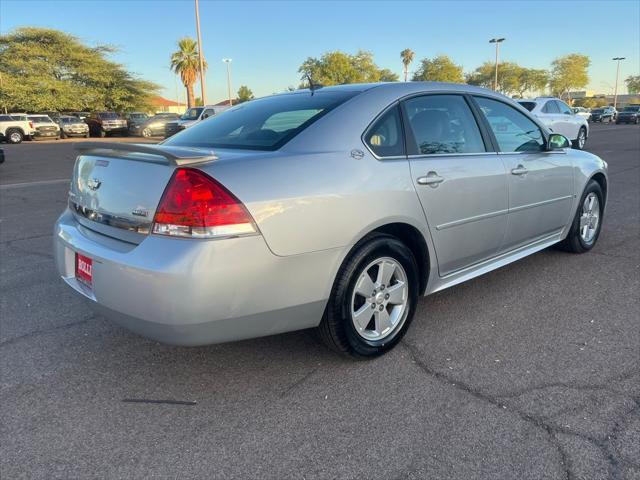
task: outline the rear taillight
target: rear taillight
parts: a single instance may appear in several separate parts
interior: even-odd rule
[[[180,168],[175,171],[164,192],[159,204],[154,218],[153,233],[173,236],[197,238],[214,238],[243,235],[256,233],[255,225],[250,215],[242,203],[218,182],[197,169]]]

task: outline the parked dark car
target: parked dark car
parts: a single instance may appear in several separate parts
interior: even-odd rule
[[[82,120],[74,116],[67,116],[60,116],[55,122],[59,125],[60,129],[60,134],[61,138],[77,136],[89,138],[89,126]]]
[[[89,126],[90,134],[93,136],[105,137],[114,134],[127,135],[128,133],[127,121],[119,116],[116,112],[93,112],[84,120]]]
[[[123,118],[127,121],[127,125],[130,130],[133,125],[138,125],[142,123],[149,118],[149,115],[143,112],[128,112],[123,115]]]
[[[623,110],[619,112],[616,118],[616,124],[624,123],[626,124],[633,123],[637,124],[640,123],[640,105],[630,105],[623,108]]]
[[[599,122],[603,123],[607,122],[610,123],[616,120],[616,110],[612,107],[602,107],[591,110],[591,114],[590,121],[595,122]]]
[[[154,136],[163,136],[165,133],[165,127],[167,123],[176,121],[181,117],[177,114],[173,113],[159,113],[139,123],[133,124],[129,127],[129,131],[130,135],[141,136],[146,138]]]

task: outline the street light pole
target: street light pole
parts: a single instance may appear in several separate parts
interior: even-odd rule
[[[229,106],[232,106],[231,81],[230,65],[232,61],[232,59],[226,58],[222,60],[227,66],[227,74],[228,92],[228,96]]]
[[[495,69],[494,86],[494,90],[497,91],[498,79],[498,74],[499,52],[499,44],[503,42],[506,38],[493,38],[488,42],[491,43],[495,43]]]
[[[199,7],[198,0],[195,0],[195,6],[196,24],[197,32],[198,48],[199,62],[200,72],[201,94],[201,98],[204,106],[206,104],[206,93],[204,67],[203,53],[202,46],[200,26]]]
[[[620,61],[624,60],[627,57],[615,57],[611,60],[617,61],[616,76],[614,92],[614,103],[613,108],[616,109],[617,103],[617,93],[619,78],[619,73]]]

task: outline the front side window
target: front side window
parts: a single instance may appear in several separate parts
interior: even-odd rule
[[[429,95],[409,99],[403,103],[415,143],[408,148],[410,152],[422,155],[433,154],[462,153],[477,153],[486,151],[479,128],[465,99],[458,95]]]
[[[405,155],[404,143],[401,124],[399,106],[394,106],[381,116],[368,130],[365,136],[365,142],[374,153],[379,157],[392,157]]]
[[[215,111],[212,109],[206,109],[203,113],[202,118],[204,119],[215,115]]]
[[[214,148],[227,148],[265,150],[276,150],[321,117],[358,93],[351,91],[339,91],[327,92],[317,91],[310,93],[300,93],[272,96],[243,103],[212,117],[205,122],[201,122],[183,131],[166,141],[166,145]]]
[[[193,107],[195,108],[191,108],[184,113],[181,117],[182,120],[197,120],[204,109],[201,107]]]
[[[545,142],[544,137],[539,127],[530,119],[522,113],[514,108],[502,102],[483,97],[474,97],[488,122],[497,140],[501,152],[515,152],[544,151],[545,147]]]

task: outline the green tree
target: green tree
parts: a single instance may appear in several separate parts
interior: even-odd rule
[[[246,86],[242,85],[239,89],[237,93],[237,98],[236,102],[237,104],[245,102],[254,99],[254,95],[252,91]]]
[[[552,66],[550,78],[550,86],[553,94],[562,98],[570,99],[570,91],[586,87],[589,81],[588,70],[590,64],[590,60],[588,56],[579,54],[572,54],[557,58],[552,62]]]
[[[539,92],[545,89],[549,81],[549,75],[547,71],[543,69],[522,68],[519,77],[519,85],[517,91],[520,97],[524,97],[526,92]]]
[[[401,51],[400,56],[402,60],[403,65],[404,81],[406,82],[408,78],[408,70],[410,65],[413,61],[415,57],[415,52],[408,48]]]
[[[636,75],[634,76],[630,76],[625,79],[625,81],[627,88],[629,94],[633,94],[640,93],[640,75]]]
[[[199,60],[197,43],[193,38],[185,37],[177,41],[178,50],[171,55],[170,63],[170,67],[176,74],[180,75],[181,80],[187,91],[187,106],[190,108],[195,105],[194,98],[194,91],[193,87],[199,76]],[[206,71],[207,65],[204,61],[204,67]]]
[[[301,88],[308,87],[308,77],[314,84],[327,86],[331,85],[355,83],[387,81],[397,81],[399,77],[388,69],[381,69],[376,65],[370,52],[364,51],[359,51],[354,55],[339,51],[332,51],[323,54],[320,58],[308,57],[298,69],[302,76]]]
[[[108,59],[109,55],[115,52],[114,48],[106,45],[88,46],[80,42],[77,38],[58,30],[32,27],[24,27],[0,36],[0,105],[8,110],[22,111],[111,110],[121,111],[136,110],[147,110],[150,106],[150,101],[159,89],[158,85],[138,78],[128,71],[121,65]]]
[[[526,80],[528,69],[524,68],[513,62],[503,62],[498,65],[498,79],[497,90],[507,95],[519,94],[522,97],[526,91],[530,90],[530,86],[524,83]],[[494,88],[495,74],[495,62],[487,61],[466,76],[467,83],[474,85],[492,89]]]
[[[421,60],[421,64],[419,68],[413,76],[412,81],[432,81],[456,83],[464,83],[463,68],[456,64],[446,55],[438,55],[432,59],[426,58]]]

